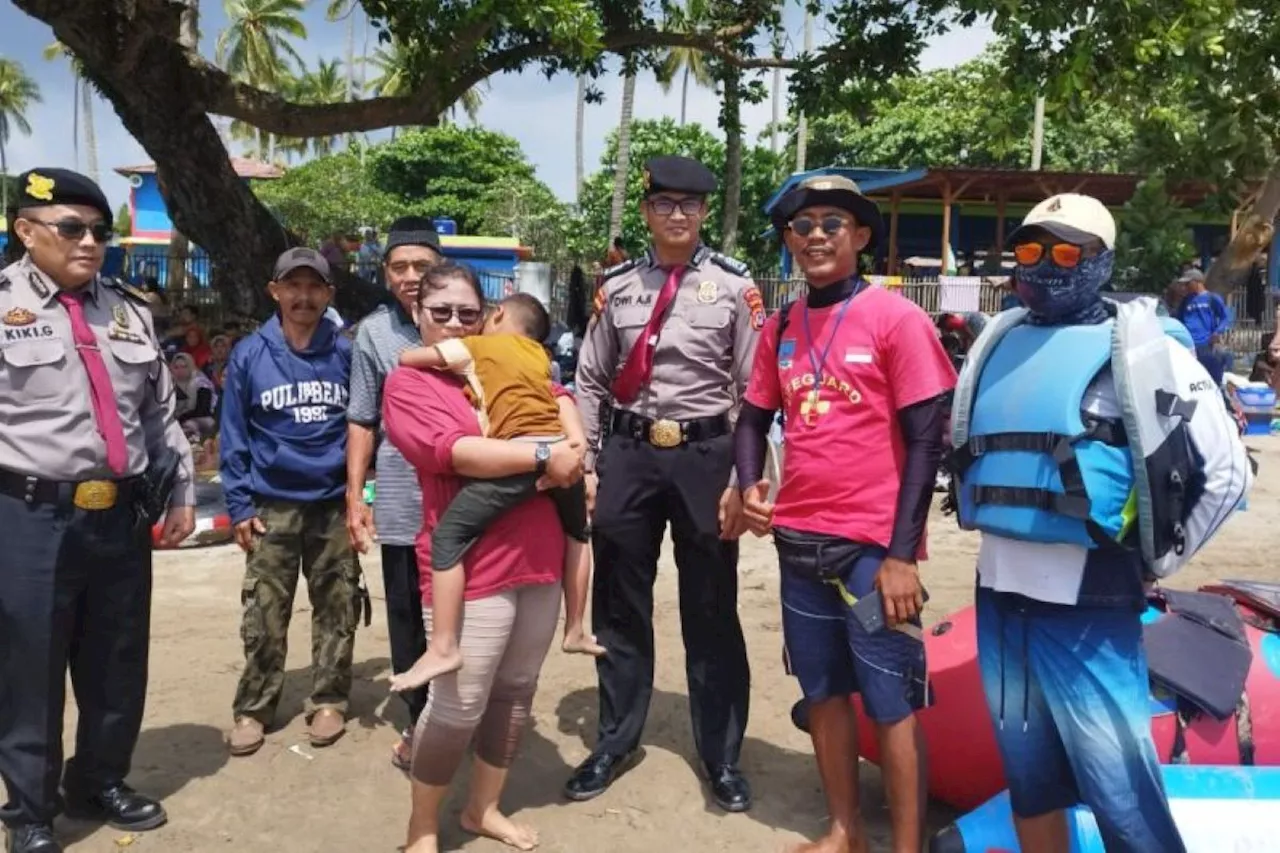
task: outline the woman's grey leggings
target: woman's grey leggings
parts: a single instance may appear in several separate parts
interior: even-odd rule
[[[557,627],[562,587],[559,583],[524,586],[465,603],[459,645],[464,667],[432,681],[428,702],[415,731],[411,776],[417,781],[434,786],[449,785],[474,735],[476,756],[493,767],[509,767],[529,716],[540,670]],[[428,636],[431,630],[431,608],[426,608],[423,615]]]

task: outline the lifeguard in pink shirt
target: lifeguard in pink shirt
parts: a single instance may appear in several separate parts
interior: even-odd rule
[[[925,526],[942,447],[948,393],[955,386],[956,375],[928,314],[901,296],[869,284],[857,275],[859,252],[874,249],[884,229],[876,205],[851,180],[826,175],[805,180],[782,197],[771,213],[776,228],[807,278],[808,294],[804,300],[788,305],[763,326],[750,382],[735,432],[735,454],[739,480],[744,486],[744,514],[757,536],[772,531],[780,558],[783,628],[789,669],[798,679],[808,704],[810,729],[832,820],[827,836],[794,848],[797,853],[860,853],[868,849],[858,807],[856,726],[848,697],[859,692],[868,715],[876,724],[893,827],[894,851],[920,851],[925,793],[924,750],[913,714],[926,700],[924,647],[918,635],[924,593],[916,563],[925,557]],[[776,411],[784,413],[785,457],[777,503],[768,503],[769,484],[761,478],[767,434]],[[879,625],[870,628],[859,617],[867,603]],[[883,599],[882,613],[871,600],[855,611],[855,603],[876,593]]]

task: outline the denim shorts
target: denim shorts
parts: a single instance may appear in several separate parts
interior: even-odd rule
[[[899,631],[886,628],[869,635],[852,613],[851,607],[840,586],[798,575],[780,550],[782,619],[788,672],[797,678],[806,700],[813,702],[860,693],[868,717],[880,724],[892,724],[904,719],[925,705],[926,681],[924,643]],[[855,599],[872,591],[876,574],[885,556],[885,549],[867,545],[839,574],[844,589]]]
[[[1129,853],[1181,853],[1185,850],[1169,808],[1150,727],[1150,695],[1140,613],[1123,609],[1036,605],[1023,597],[979,587],[976,594],[977,639],[981,674],[1015,814],[1031,818],[1082,803],[1091,807],[1107,850]]]

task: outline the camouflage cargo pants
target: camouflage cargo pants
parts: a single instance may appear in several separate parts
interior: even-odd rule
[[[233,702],[234,715],[252,717],[267,727],[271,724],[283,687],[287,653],[287,636],[300,571],[306,580],[312,611],[312,691],[305,705],[307,717],[322,708],[335,708],[345,715],[352,679],[354,639],[362,607],[361,569],[346,532],[343,500],[311,503],[259,500],[256,508],[266,531],[248,557],[241,597],[243,611],[241,633],[247,662]]]

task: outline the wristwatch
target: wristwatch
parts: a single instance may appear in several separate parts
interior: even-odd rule
[[[544,442],[540,442],[536,445],[535,452],[535,473],[541,475],[545,473],[551,454],[551,449],[549,444]]]

